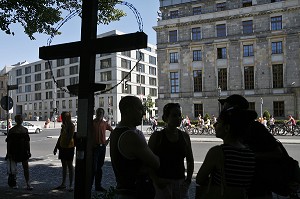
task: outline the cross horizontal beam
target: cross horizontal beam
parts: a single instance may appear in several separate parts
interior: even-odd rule
[[[120,35],[116,35],[95,39],[94,44],[92,51],[95,54],[108,53],[117,52],[121,52],[136,49],[147,48],[147,35],[143,32],[138,32],[134,33]],[[79,57],[82,53],[82,41],[77,41],[79,42],[74,42],[44,47],[39,47],[39,59],[50,60],[75,57]]]

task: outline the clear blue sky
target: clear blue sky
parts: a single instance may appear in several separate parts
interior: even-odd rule
[[[22,61],[34,62],[39,60],[38,55],[39,47],[47,45],[47,40],[49,36],[42,34],[35,34],[34,36],[37,40],[30,40],[28,36],[23,32],[23,27],[19,25],[12,26],[12,31],[16,33],[14,36],[5,34],[4,32],[0,31],[0,70],[6,65],[12,65]],[[159,9],[159,0],[124,0],[129,3],[130,3],[137,9],[141,16],[143,20],[143,28],[144,32],[148,35],[148,43],[156,45],[156,34],[152,27],[157,25],[157,12]],[[98,25],[98,30],[97,34],[99,34],[116,29],[122,32],[129,33],[138,31],[138,25],[136,21],[135,17],[133,13],[127,6],[123,5],[118,5],[117,8],[121,9],[127,13],[127,15],[117,22],[113,22],[108,25]],[[51,45],[71,42],[80,40],[81,20],[77,15],[62,26],[60,30],[62,34],[53,38]]]

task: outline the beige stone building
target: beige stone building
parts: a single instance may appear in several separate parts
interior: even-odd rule
[[[160,9],[157,26],[153,28],[157,31],[157,47],[159,86],[159,94],[157,102],[160,117],[162,113],[162,107],[169,102],[177,102],[181,104],[183,114],[195,119],[198,114],[218,115],[219,107],[217,98],[225,98],[232,94],[242,94],[250,103],[250,108],[255,109],[259,115],[266,110],[277,118],[284,118],[288,115],[292,115],[299,119],[300,95],[300,0],[220,0],[216,1],[192,0],[160,0]]]

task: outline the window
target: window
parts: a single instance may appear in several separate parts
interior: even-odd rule
[[[193,71],[194,85],[194,92],[202,92],[202,70],[195,70]]]
[[[27,67],[25,69],[25,74],[30,74],[31,72],[31,66]]]
[[[156,78],[149,77],[149,85],[156,86],[157,86],[157,82]]]
[[[41,64],[36,64],[35,67],[35,72],[37,72],[41,71]]]
[[[61,77],[65,76],[64,69],[63,67],[62,69],[58,69],[57,72],[57,77]]]
[[[202,117],[203,115],[203,104],[194,104],[194,116],[196,119],[199,115],[199,113]]]
[[[149,63],[155,65],[156,65],[156,57],[149,55]]]
[[[131,64],[130,60],[125,59],[121,58],[121,67],[127,69],[131,70],[129,69],[131,69]]]
[[[202,59],[202,51],[200,50],[194,50],[193,53],[193,61],[201,61]]]
[[[192,40],[194,41],[201,40],[201,31],[200,27],[196,27],[198,28],[192,28]]]
[[[69,59],[70,64],[77,63],[79,61],[78,57],[74,57]]]
[[[64,100],[62,100],[62,108],[65,109],[66,107],[66,101]]]
[[[252,6],[252,0],[243,0],[243,7],[247,7]]]
[[[78,74],[78,65],[74,65],[76,66],[71,66],[70,69],[70,75]]]
[[[274,101],[273,104],[273,110],[274,112],[273,116],[276,117],[283,117],[285,116],[284,111],[285,113],[284,106],[284,101]]]
[[[225,37],[226,35],[226,24],[220,24],[216,26],[217,32],[217,37]]]
[[[78,84],[79,82],[79,77],[77,76],[78,77],[73,77],[69,78],[70,84],[71,85]]]
[[[223,69],[219,69],[218,72],[218,84],[223,91],[226,90],[227,90],[227,69],[225,68],[221,68]]]
[[[178,52],[172,52],[174,53],[170,53],[170,63],[178,63]]]
[[[152,96],[157,96],[157,89],[154,88],[150,88],[149,90],[149,94]]]
[[[143,75],[136,75],[137,84],[138,83],[146,84],[145,83],[145,76]]]
[[[73,100],[69,100],[69,109],[72,109],[73,108],[72,101]]]
[[[99,97],[99,107],[104,107],[104,97]]]
[[[156,75],[156,68],[151,66],[149,66],[149,74],[152,75]]]
[[[249,108],[247,109],[255,111],[255,102],[249,102]]]
[[[35,93],[35,100],[41,100],[41,93]]]
[[[177,30],[172,30],[174,31],[169,31],[169,42],[177,42]]]
[[[283,65],[281,64],[277,64],[272,66],[273,72],[273,88],[283,88]]]
[[[146,65],[142,64],[139,63],[136,68],[136,71],[140,72],[145,73],[145,66]]]
[[[49,72],[45,72],[45,79],[51,79],[52,78],[50,70]]]
[[[224,11],[226,8],[226,2],[221,2],[223,3],[217,3],[216,6],[216,10],[219,11]]]
[[[22,69],[17,69],[16,72],[16,76],[21,76],[22,74]]]
[[[253,47],[253,45],[244,45],[243,48],[243,56],[245,57],[254,56]]]
[[[57,86],[60,87],[64,87],[65,85],[65,79],[59,79],[61,80],[57,80]]]
[[[282,41],[278,41],[280,42],[272,42],[272,54],[282,54]]]
[[[282,28],[282,16],[278,16],[276,17],[272,17],[271,20],[271,30],[281,30]]]
[[[244,81],[245,89],[247,90],[254,89],[254,67],[252,66],[248,66],[244,67]]]
[[[217,59],[226,59],[227,58],[226,51],[226,47],[222,47],[224,48],[217,48]]]
[[[41,89],[41,83],[37,83],[39,84],[35,84],[35,91],[40,91]]]
[[[100,60],[100,67],[101,69],[110,68],[111,66],[111,59],[109,58],[110,59],[106,59]]]
[[[121,76],[123,80],[126,76],[126,79],[129,81],[131,81],[131,74],[128,72],[122,71]]]
[[[65,92],[64,91],[58,90],[57,93],[57,98],[65,98]],[[59,105],[56,106],[59,107]],[[57,102],[59,102],[58,100]]]
[[[31,76],[25,76],[25,83],[31,83]]]
[[[144,61],[144,53],[140,52],[141,51],[136,51],[136,59],[139,60]]]
[[[31,85],[26,85],[25,88],[25,92],[31,92]]]
[[[137,95],[142,95],[140,94],[145,95],[145,87],[137,86]]]
[[[53,86],[51,85],[53,85],[52,82],[53,81],[47,81],[49,82],[45,82],[45,89],[52,89]]]
[[[46,92],[46,99],[53,99],[53,95],[52,91],[48,91],[50,92]]]
[[[111,71],[107,71],[105,72],[101,72],[101,80],[99,81],[105,81],[103,82],[108,81],[112,80],[112,78]]]
[[[201,13],[201,6],[197,7],[193,7],[193,15],[200,15]]]
[[[65,65],[65,60],[63,59],[57,59],[57,67]]]
[[[122,54],[120,55],[128,56],[126,57],[131,57],[131,51],[124,51],[120,53]]]
[[[18,78],[16,79],[17,85],[23,84],[22,83],[22,78]],[[1,88],[3,88],[3,85],[1,85]],[[2,83],[3,83],[3,82],[2,81]]]
[[[52,61],[48,61],[46,62],[45,63],[45,70],[50,69],[50,68],[52,65]]]
[[[41,73],[37,74],[35,74],[35,81],[41,81]]]
[[[249,34],[253,33],[253,21],[251,20],[247,20],[249,21],[244,21],[242,22],[243,30],[243,34]]]
[[[170,81],[171,89],[171,93],[178,93],[179,91],[179,76],[178,72],[170,72]]]
[[[178,10],[174,10],[176,11],[170,11],[170,17],[171,19],[178,18],[179,17],[178,12]]]

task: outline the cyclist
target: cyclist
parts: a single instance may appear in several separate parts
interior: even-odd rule
[[[204,121],[200,113],[198,116],[198,125],[200,128],[204,125]]]
[[[292,131],[292,137],[294,135],[294,131],[296,124],[296,120],[291,116],[293,115],[289,115],[289,121],[288,119],[287,123],[290,127]]]
[[[269,120],[269,124],[270,130],[272,134],[274,133],[275,125],[275,117],[274,119],[273,115],[271,115]]]
[[[155,131],[157,126],[157,121],[156,120],[153,116],[151,117],[150,118],[150,122],[152,126],[153,131]]]

